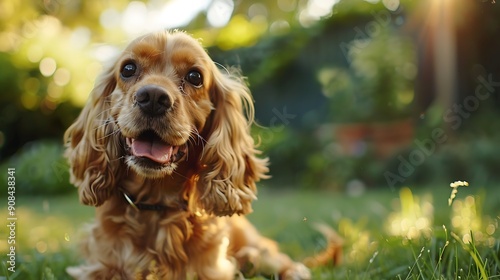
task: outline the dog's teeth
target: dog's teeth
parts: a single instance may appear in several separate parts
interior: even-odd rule
[[[130,146],[133,144],[133,140],[130,138],[126,138],[126,143],[129,147]]]

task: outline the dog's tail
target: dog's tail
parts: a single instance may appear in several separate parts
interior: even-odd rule
[[[318,223],[319,224],[314,224],[314,228],[320,232],[326,238],[327,244],[326,248],[320,252],[315,255],[311,257],[306,258],[303,262],[307,267],[311,268],[330,265],[333,266],[338,266],[342,261],[343,248],[344,240],[334,229],[327,225]]]

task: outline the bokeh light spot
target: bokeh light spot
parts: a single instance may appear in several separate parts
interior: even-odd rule
[[[43,254],[44,253],[47,251],[47,247],[48,247],[46,242],[42,241],[38,241],[35,246],[35,247],[38,252]]]
[[[291,12],[295,10],[296,10],[297,4],[297,0],[278,0],[277,2],[278,6],[282,11],[287,12]]]
[[[399,8],[400,4],[400,1],[398,0],[384,0],[382,1],[385,7],[389,10],[394,12],[395,11]]]
[[[486,229],[486,233],[489,235],[493,235],[494,234],[496,229],[495,225],[491,224],[489,224]]]
[[[45,57],[40,61],[39,68],[40,71],[43,76],[48,77],[52,75],[53,75],[56,70],[57,66],[56,62],[53,58],[49,57]]]
[[[33,45],[28,49],[27,56],[28,60],[33,63],[37,63],[42,59],[43,55],[43,48],[38,45]]]
[[[290,24],[285,20],[277,20],[272,23],[270,27],[270,32],[274,34],[280,34],[288,32],[290,29]]]
[[[47,92],[48,94],[47,96],[48,100],[52,101],[56,101],[62,96],[63,90],[63,89],[54,82],[50,82],[47,88]]]
[[[24,81],[24,86],[25,92],[27,92],[35,94],[37,93],[40,87],[40,82],[38,78],[30,77]]]
[[[251,5],[248,10],[248,15],[250,19],[252,19],[257,16],[262,16],[266,17],[268,16],[268,12],[267,8],[264,4],[260,3],[255,3]]]
[[[31,110],[35,108],[38,104],[39,98],[35,95],[31,93],[26,92],[21,95],[21,102],[24,108]]]
[[[71,77],[71,75],[70,71],[64,68],[60,68],[55,71],[53,79],[54,79],[54,83],[59,86],[63,86],[67,85],[70,81]]]

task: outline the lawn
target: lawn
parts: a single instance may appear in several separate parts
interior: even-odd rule
[[[448,202],[452,189],[444,184],[431,187],[395,190],[385,189],[369,190],[357,196],[329,192],[293,191],[274,191],[271,186],[263,185],[254,206],[255,212],[248,217],[263,234],[278,241],[283,251],[300,260],[319,252],[326,246],[325,238],[314,228],[319,222],[334,228],[344,240],[342,264],[336,267],[326,265],[312,270],[314,279],[500,279],[500,248],[498,223],[500,218],[500,196],[495,194],[495,187],[483,188],[475,186],[460,187],[451,207]],[[1,279],[69,279],[64,272],[65,267],[79,262],[77,247],[79,229],[86,222],[91,221],[93,214],[92,208],[79,205],[76,193],[65,196],[41,197],[17,197],[16,260],[16,273],[7,272],[9,265],[6,258],[9,249],[4,229],[1,236],[2,267],[0,271]],[[7,211],[4,207],[0,213],[1,220],[7,221]]]

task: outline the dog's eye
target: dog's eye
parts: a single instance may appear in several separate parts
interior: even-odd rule
[[[203,84],[203,78],[200,72],[196,71],[197,70],[192,70],[187,74],[185,79],[191,84],[196,87],[201,87]]]
[[[121,76],[124,78],[129,78],[133,76],[136,73],[137,67],[134,63],[126,63],[122,68],[121,72]]]

